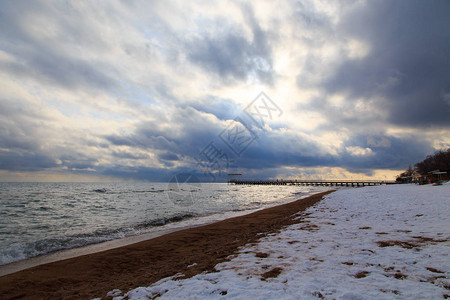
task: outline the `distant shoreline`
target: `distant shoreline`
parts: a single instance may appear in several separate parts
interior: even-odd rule
[[[47,298],[51,297],[72,298],[88,298],[105,296],[107,292],[113,288],[126,290],[143,285],[148,285],[161,279],[181,272],[186,276],[191,276],[207,270],[212,270],[216,264],[235,252],[237,248],[248,243],[256,242],[262,235],[280,230],[284,226],[298,222],[292,219],[292,215],[307,208],[321,200],[323,196],[333,191],[328,191],[320,193],[295,201],[261,210],[242,216],[232,218],[206,225],[173,232],[148,240],[100,252],[62,260],[38,266],[0,277],[0,298],[7,299],[18,297],[33,298]]]

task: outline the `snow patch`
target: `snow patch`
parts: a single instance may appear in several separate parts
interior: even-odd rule
[[[417,299],[443,298],[450,293],[450,262],[448,258],[450,242],[450,184],[439,186],[402,185],[369,187],[339,190],[325,197],[323,201],[297,215],[299,223],[288,227],[280,233],[263,237],[258,244],[245,246],[230,261],[218,264],[216,273],[203,273],[187,279],[176,280],[172,277],[166,278],[147,287],[140,287],[114,299],[136,299],[160,297],[164,299],[184,298],[189,299],[231,298],[284,299]]]

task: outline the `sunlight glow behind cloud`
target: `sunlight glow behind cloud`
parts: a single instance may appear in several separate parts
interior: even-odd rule
[[[262,90],[284,111],[281,116],[268,121],[265,130],[255,128],[258,139],[223,172],[241,172],[255,178],[309,176],[381,176],[383,171],[389,176],[439,149],[450,146],[450,84],[450,63],[446,49],[450,46],[450,23],[446,15],[450,8],[448,2],[348,1],[344,6],[338,2],[285,0],[280,2],[262,1],[255,3],[236,1],[219,1],[109,2],[5,1],[0,4],[0,115],[0,181],[60,179],[108,180],[115,179],[168,180],[174,173],[188,171],[202,173],[196,160],[199,152],[223,131]]]

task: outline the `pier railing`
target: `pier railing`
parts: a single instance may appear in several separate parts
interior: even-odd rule
[[[294,180],[285,180],[281,179],[271,180],[259,180],[237,179],[230,179],[228,182],[232,184],[243,185],[293,185],[316,186],[346,186],[353,187],[382,185],[395,184],[395,181],[377,180],[302,180],[298,179]]]

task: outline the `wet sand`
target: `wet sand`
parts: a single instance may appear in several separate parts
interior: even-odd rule
[[[266,234],[275,232],[288,225],[301,222],[301,220],[293,220],[293,215],[305,209],[321,200],[323,196],[332,191],[328,191],[282,205],[269,208],[246,215],[228,219],[208,225],[177,231],[152,239],[114,249],[45,264],[0,277],[0,299],[88,299],[96,297],[105,297],[107,292],[116,288],[126,291],[139,286],[147,286],[163,278],[181,273],[186,277],[193,276],[204,271],[213,271],[216,264],[224,261],[240,247],[248,243],[253,243]]]

